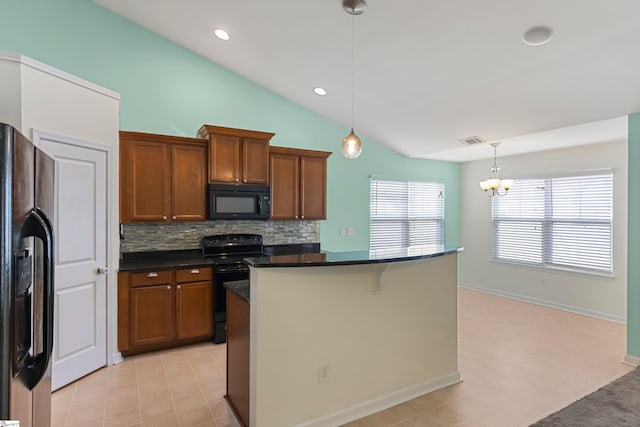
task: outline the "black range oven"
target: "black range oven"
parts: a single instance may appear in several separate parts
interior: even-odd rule
[[[204,237],[202,243],[204,257],[212,259],[214,267],[213,294],[214,320],[214,330],[213,343],[226,343],[226,290],[224,286],[225,282],[249,279],[249,267],[242,261],[246,258],[261,256],[263,251],[263,241],[261,235],[251,234],[225,234]]]

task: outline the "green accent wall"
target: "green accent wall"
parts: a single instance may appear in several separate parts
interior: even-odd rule
[[[290,101],[238,75],[87,0],[2,0],[3,23],[0,27],[0,51],[23,54],[117,92],[121,95],[120,127],[124,130],[184,136],[196,136],[197,129],[203,124],[276,132],[272,145],[332,151],[333,155],[328,159],[328,220],[321,222],[321,244],[327,250],[368,249],[369,205],[369,179],[370,175],[393,179],[409,178],[444,182],[446,190],[446,244],[460,245],[460,165],[456,163],[410,159],[401,156],[365,138],[363,155],[355,160],[346,160],[340,155],[339,146],[348,129]],[[340,227],[355,227],[355,236],[342,238],[339,234]]]
[[[638,260],[640,253],[640,169],[640,124],[640,112],[628,116],[628,250],[627,254],[628,260],[627,285],[627,354],[640,358],[640,264]]]

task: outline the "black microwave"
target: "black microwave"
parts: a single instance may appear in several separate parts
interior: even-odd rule
[[[208,184],[209,208],[209,213],[208,218],[212,220],[219,219],[248,219],[261,220],[270,218],[270,186],[252,185],[220,184]]]

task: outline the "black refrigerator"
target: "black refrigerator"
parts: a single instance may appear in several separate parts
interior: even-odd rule
[[[51,358],[53,342],[54,265],[53,261],[54,241],[52,223],[54,188],[54,161],[11,126],[0,123],[0,420],[18,420],[21,427],[49,427],[51,418]]]

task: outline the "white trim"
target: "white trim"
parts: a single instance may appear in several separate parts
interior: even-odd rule
[[[107,144],[61,135],[39,130],[34,128],[32,132],[32,140],[35,146],[40,147],[42,139],[54,142],[102,151],[106,153],[107,159],[106,171],[108,175],[106,180],[107,188],[107,219],[106,260],[109,271],[107,275],[106,298],[106,362],[107,366],[122,362],[122,357],[117,348],[117,272],[119,268],[119,229],[118,216],[114,217],[115,204],[118,200],[118,187],[113,181],[119,176],[114,154],[116,147]]]
[[[123,358],[121,353],[119,352],[115,352],[117,353],[112,354],[111,358],[113,366],[119,364],[123,362]]]
[[[461,382],[461,378],[459,370],[437,379],[419,384],[367,401],[331,414],[296,424],[292,427],[325,427],[341,425],[345,424],[405,402],[415,398],[442,388]]]
[[[51,66],[26,56],[9,52],[0,52],[0,60],[19,63],[43,72],[98,93],[112,98],[120,102],[120,97],[119,93],[110,90],[83,79]]]
[[[507,298],[548,307],[574,313],[584,315],[618,323],[625,324],[628,322],[626,317],[591,310],[580,307],[559,303],[552,301],[501,291],[463,283],[458,283],[459,287]]]
[[[626,354],[624,358],[623,363],[624,363],[631,366],[636,367],[640,366],[640,358],[632,355]]]

